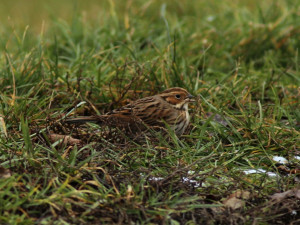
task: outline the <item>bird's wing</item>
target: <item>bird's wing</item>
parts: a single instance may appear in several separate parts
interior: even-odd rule
[[[164,122],[163,121],[167,120],[167,115],[166,115],[170,109],[167,108],[163,103],[161,99],[160,100],[158,96],[153,96],[149,97],[143,98],[122,107],[118,109],[112,111],[106,114],[106,115],[114,117],[117,117],[125,121],[133,121],[137,119],[149,126],[164,126]]]

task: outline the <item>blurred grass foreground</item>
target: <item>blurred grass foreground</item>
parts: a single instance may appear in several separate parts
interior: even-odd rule
[[[0,47],[2,51],[0,58],[0,224],[230,224],[300,224],[300,152],[299,148],[300,108],[299,102],[300,96],[299,50],[300,44],[300,1],[288,0],[271,1],[243,0],[206,1],[198,0],[136,0],[81,1],[70,0],[60,1],[18,0],[10,1],[0,0]],[[155,94],[167,88],[176,86],[186,88],[197,97],[197,103],[191,109],[192,123],[186,134],[178,140],[171,132],[168,138],[160,135],[140,141],[133,140],[120,132],[113,132],[93,124],[74,126],[64,124],[64,117],[69,116],[101,114],[139,98]]]

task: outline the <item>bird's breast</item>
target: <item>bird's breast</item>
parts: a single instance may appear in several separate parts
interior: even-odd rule
[[[190,119],[190,117],[188,111],[182,111],[178,117],[177,116],[176,122],[173,126],[173,128],[174,130],[177,135],[182,135],[186,129],[189,123]]]

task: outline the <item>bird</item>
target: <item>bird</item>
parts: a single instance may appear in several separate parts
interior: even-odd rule
[[[86,116],[66,119],[65,122],[70,123],[82,123],[91,122],[112,127],[123,128],[128,131],[137,132],[145,130],[146,127],[155,128],[163,128],[170,127],[175,133],[178,136],[182,135],[188,126],[190,121],[190,117],[188,109],[189,103],[195,102],[195,97],[183,88],[177,87],[166,89],[166,90],[156,95],[142,98],[132,102],[120,108],[111,111],[105,114],[101,115]]]

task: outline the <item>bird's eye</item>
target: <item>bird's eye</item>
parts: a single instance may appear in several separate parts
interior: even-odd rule
[[[174,96],[178,99],[182,98],[181,97],[181,95],[177,94]]]

